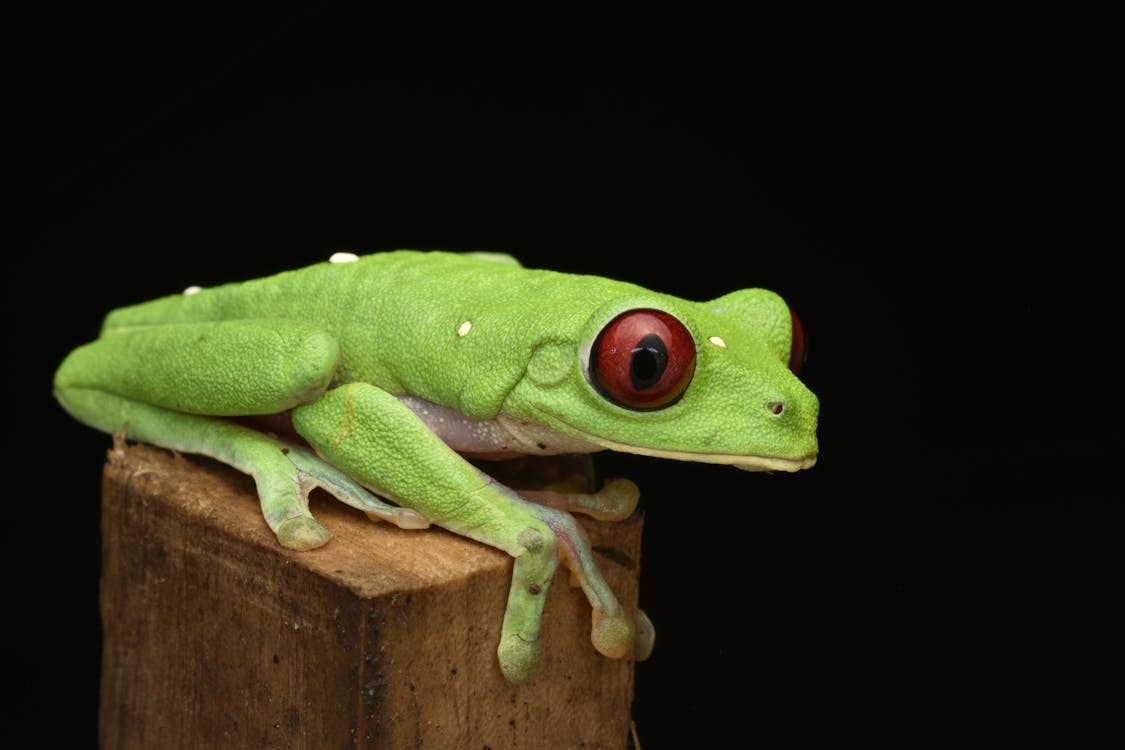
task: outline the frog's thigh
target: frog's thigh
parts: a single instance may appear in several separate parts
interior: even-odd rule
[[[168,324],[113,332],[72,352],[61,365],[55,379],[55,389],[65,403],[65,392],[75,388],[96,389],[175,411],[216,416],[239,416],[277,413],[318,397],[330,382],[339,359],[339,347],[334,337],[315,326],[295,321],[263,319]]]
[[[320,394],[335,370],[339,350],[334,340],[314,327],[290,322],[265,320],[180,324],[118,332],[77,349],[66,359],[56,375],[55,392],[63,406],[79,420],[107,432],[126,431],[131,438],[181,451],[208,455],[251,475],[256,483],[265,519],[283,545],[299,548],[316,547],[328,540],[327,531],[310,516],[298,469],[286,455],[286,444],[249,429],[213,417],[277,412]]]
[[[379,494],[415,510],[435,524],[503,550],[516,559],[498,652],[501,667],[508,680],[521,683],[533,676],[540,654],[539,631],[544,602],[558,562],[556,536],[531,505],[468,463],[433,434],[417,416],[392,395],[368,384],[355,383],[326,392],[321,399],[293,410],[293,425],[321,456]]]

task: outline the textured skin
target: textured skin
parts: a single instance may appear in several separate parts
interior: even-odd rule
[[[479,471],[439,438],[441,415],[457,415],[458,431],[500,452],[551,454],[605,448],[751,468],[796,471],[815,462],[817,400],[788,369],[791,319],[783,300],[765,290],[744,290],[698,304],[605,278],[523,269],[509,257],[397,251],[340,263],[324,263],[266,278],[156,300],[111,312],[97,341],[73,351],[56,372],[55,395],[76,418],[95,427],[171,448],[213,456],[255,477],[265,518],[283,544],[304,549],[325,543],[328,534],[307,511],[307,492],[321,485],[344,501],[410,529],[434,523],[506,551],[517,559],[498,653],[502,671],[514,683],[531,678],[538,660],[538,631],[544,598],[561,556],[581,582],[594,610],[593,640],[600,652],[619,658],[632,650],[634,615],[623,612],[598,572],[584,535],[566,509],[612,518],[632,511],[636,487],[626,482],[583,497],[551,494],[548,504],[532,503]],[[637,412],[609,402],[591,383],[586,373],[590,346],[605,324],[627,309],[663,309],[685,325],[696,345],[695,373],[683,396],[665,409]],[[315,453],[224,418],[286,412]]]

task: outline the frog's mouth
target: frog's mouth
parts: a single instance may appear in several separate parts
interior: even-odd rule
[[[727,465],[748,471],[776,471],[795,472],[810,468],[816,463],[817,458],[816,454],[794,459],[774,456],[737,454],[709,453],[656,449],[633,446],[597,438],[590,438],[609,450],[668,459]]]
[[[570,447],[564,452],[592,452],[602,449],[666,459],[728,465],[744,470],[768,472],[776,471],[795,472],[810,468],[816,463],[818,453],[814,452],[796,458],[759,454],[715,453],[644,447],[621,443],[580,429],[554,414],[538,408],[546,418],[556,423],[556,427],[547,427],[542,423],[498,417],[497,422],[501,424],[509,434],[520,437],[520,442],[531,444],[536,443],[535,435],[544,436],[549,435],[552,439],[544,442],[559,443],[558,437],[569,438]],[[565,450],[544,451],[552,453]],[[532,454],[540,451],[525,451]]]

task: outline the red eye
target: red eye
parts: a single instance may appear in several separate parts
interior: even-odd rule
[[[790,310],[792,325],[792,337],[789,364],[789,369],[795,374],[799,375],[807,359],[808,351],[804,329],[796,313]]]
[[[613,319],[599,334],[592,347],[589,367],[591,379],[601,393],[619,405],[638,410],[652,410],[668,406],[683,394],[693,375],[695,363],[695,348],[693,339],[683,324],[673,317],[659,310],[639,309],[625,312]]]

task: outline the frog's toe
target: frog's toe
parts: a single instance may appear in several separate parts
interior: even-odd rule
[[[365,509],[365,513],[368,519],[373,522],[389,521],[402,529],[410,530],[425,529],[429,527],[430,523],[423,515],[411,509],[387,506],[387,508],[377,510]]]
[[[597,520],[620,521],[627,519],[634,513],[639,501],[640,493],[636,484],[630,480],[621,478],[609,479],[595,495],[598,502],[585,512]]]
[[[514,684],[521,684],[529,681],[536,671],[540,660],[541,647],[538,639],[531,641],[524,640],[517,634],[510,634],[502,638],[497,651],[499,664],[502,672],[507,681]]]
[[[605,615],[594,609],[593,618],[593,627],[591,633],[591,640],[595,648],[602,654],[611,658],[622,658],[634,651],[634,624],[631,618],[623,614]]]
[[[643,610],[638,609],[635,622],[634,657],[636,661],[643,661],[649,658],[653,650],[655,641],[655,629],[651,620]]]
[[[329,533],[320,523],[308,516],[299,516],[282,521],[275,529],[276,536],[282,545],[289,548],[301,550],[307,550],[322,546],[329,540]]]

